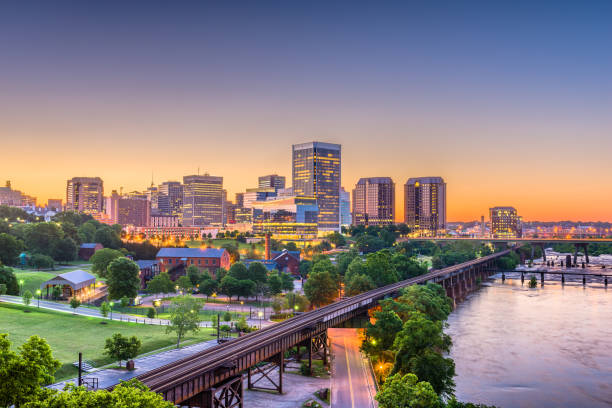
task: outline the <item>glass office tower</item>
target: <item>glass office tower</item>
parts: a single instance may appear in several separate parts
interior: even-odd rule
[[[316,197],[319,212],[318,217],[318,226],[319,232],[340,231],[341,146],[342,145],[318,142],[311,142],[292,146],[292,164],[293,188],[295,196]]]
[[[183,226],[221,226],[223,215],[223,177],[211,176],[207,174],[203,175],[183,176]]]
[[[415,234],[422,236],[437,236],[445,234],[446,230],[446,184],[441,177],[423,177],[419,178],[410,178],[404,186],[405,210],[405,222]]]

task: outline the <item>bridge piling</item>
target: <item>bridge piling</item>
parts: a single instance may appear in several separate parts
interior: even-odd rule
[[[544,283],[544,273],[542,272],[540,273],[541,277],[541,284],[543,287]]]

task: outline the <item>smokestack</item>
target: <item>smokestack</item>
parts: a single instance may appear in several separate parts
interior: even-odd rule
[[[270,238],[270,233],[266,233],[265,238],[265,260],[270,260],[271,258]]]

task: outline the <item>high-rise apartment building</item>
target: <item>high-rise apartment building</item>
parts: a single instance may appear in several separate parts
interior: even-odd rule
[[[244,194],[246,193],[235,193],[235,203],[238,208],[244,207]]]
[[[221,226],[223,221],[223,177],[206,175],[196,175],[184,176],[183,181],[183,215],[182,222],[183,226]]]
[[[353,192],[353,213],[355,225],[371,225],[376,226],[393,224],[395,215],[395,185],[391,178],[387,177],[374,177],[372,178],[361,178],[357,183]]]
[[[495,207],[489,209],[490,221],[490,230],[492,238],[522,238],[522,225],[521,218],[519,217],[516,209],[512,207]]]
[[[286,180],[285,176],[281,176],[274,174],[270,175],[262,176],[258,178],[258,188],[273,188],[277,191],[285,188]]]
[[[62,203],[62,199],[48,199],[47,204],[47,209],[58,212],[62,211],[63,206]]]
[[[162,183],[159,187],[158,207],[161,214],[165,215],[180,216],[182,212],[183,200],[183,185],[177,181],[168,181]]]
[[[292,145],[292,168],[293,188],[295,196],[312,197],[316,198],[319,211],[318,216],[318,226],[319,232],[340,231],[340,210],[341,156],[341,145],[321,142],[312,142],[308,143]]]
[[[350,226],[352,223],[351,208],[350,193],[345,190],[344,187],[341,187],[340,194],[340,222],[341,226]]]
[[[444,234],[446,229],[446,184],[441,177],[423,177],[419,178],[411,178],[404,184],[405,214],[405,222],[414,232],[421,236],[434,236]]]
[[[103,212],[103,204],[104,200],[103,195],[103,180],[99,177],[75,177],[67,181],[66,200],[66,210],[91,214],[97,214]]]

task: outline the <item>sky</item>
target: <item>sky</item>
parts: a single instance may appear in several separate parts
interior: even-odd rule
[[[274,173],[291,176],[291,144],[316,140],[342,144],[342,185],[350,191],[360,177],[391,176],[396,184],[397,219],[403,219],[403,185],[409,177],[442,176],[447,182],[448,220],[477,220],[495,205],[513,205],[526,220],[612,220],[612,2],[555,2],[427,1],[382,2],[336,1],[282,2],[53,1],[3,1],[0,7],[0,180],[11,180],[13,187],[40,199],[65,198],[66,179],[76,176],[101,176],[108,194],[112,189],[139,190],[156,183],[199,172],[222,176],[229,195],[257,185],[257,176]]]

